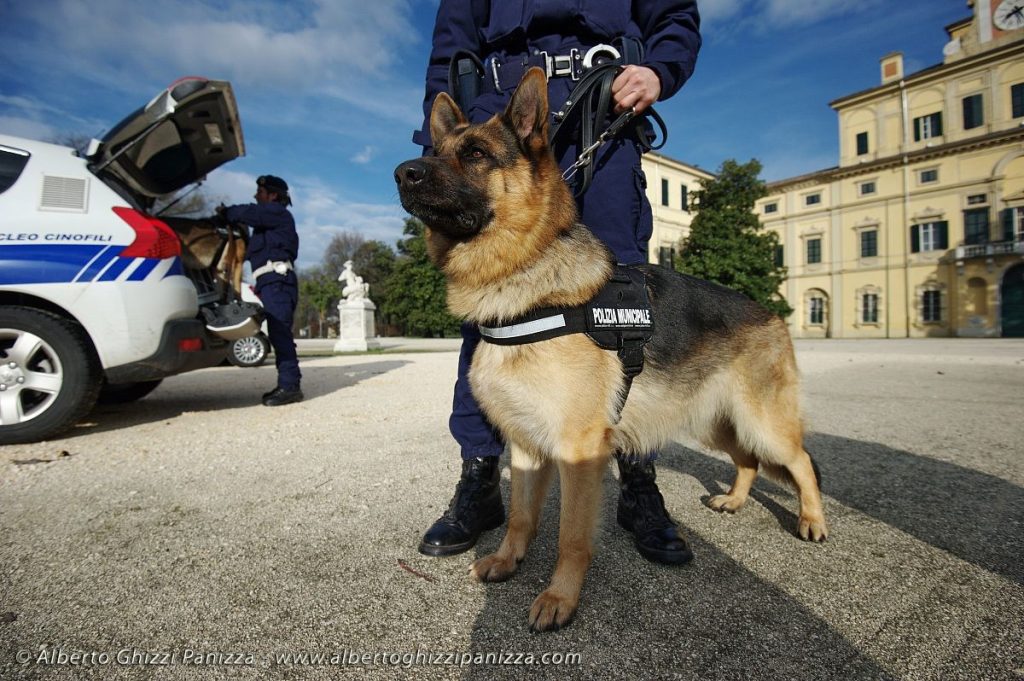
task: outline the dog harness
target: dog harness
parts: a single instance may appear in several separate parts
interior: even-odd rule
[[[550,307],[533,310],[502,325],[480,325],[479,330],[484,341],[499,345],[515,345],[531,343],[571,334],[584,333],[600,348],[617,352],[626,378],[625,387],[619,407],[620,415],[629,392],[633,379],[642,372],[644,363],[643,347],[653,337],[654,327],[644,273],[634,267],[618,264],[605,286],[589,302],[573,307]]]

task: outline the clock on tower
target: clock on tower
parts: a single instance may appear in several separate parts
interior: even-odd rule
[[[1003,0],[997,4],[993,13],[993,23],[999,30],[1008,31],[1024,28],[1024,0]]]

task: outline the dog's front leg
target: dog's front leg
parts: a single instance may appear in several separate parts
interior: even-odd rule
[[[596,528],[602,494],[602,481],[607,465],[607,454],[574,461],[559,460],[561,492],[561,505],[558,560],[548,588],[535,599],[529,614],[530,627],[534,631],[556,630],[568,624],[576,611],[583,581],[593,556],[593,536]]]
[[[554,469],[551,460],[543,455],[531,453],[513,442],[510,446],[512,463],[510,505],[508,527],[502,543],[497,551],[474,562],[470,567],[470,572],[477,580],[485,582],[498,582],[506,580],[514,574],[537,530],[541,509],[548,490]]]

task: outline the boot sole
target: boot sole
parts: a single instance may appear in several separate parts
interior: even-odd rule
[[[454,544],[437,545],[421,542],[417,550],[422,554],[433,557],[442,557],[456,555],[467,551],[475,546],[481,534],[499,527],[504,523],[504,511],[500,514],[489,518],[478,532],[465,542]]]

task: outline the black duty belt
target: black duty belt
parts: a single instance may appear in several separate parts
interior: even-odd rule
[[[536,309],[503,324],[480,324],[479,329],[484,342],[501,345],[516,345],[532,343],[570,334],[584,333],[601,348],[616,351],[622,365],[626,381],[619,409],[620,413],[628,395],[633,378],[642,372],[644,363],[643,347],[653,337],[654,327],[644,273],[632,266],[617,265],[611,279],[591,300],[581,306]]]

